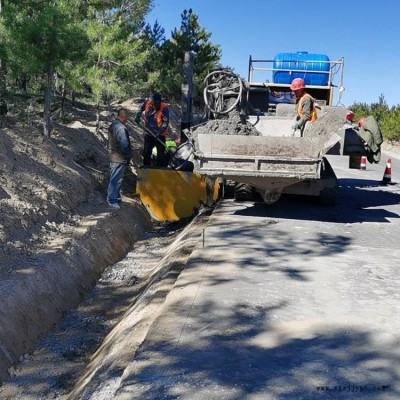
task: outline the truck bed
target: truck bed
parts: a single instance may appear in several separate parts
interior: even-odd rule
[[[198,134],[196,141],[196,157],[199,161],[198,172],[203,175],[223,177],[237,181],[247,183],[254,178],[281,178],[288,179],[288,184],[292,184],[293,180],[319,179],[319,167],[323,156],[338,140],[337,135],[310,137],[286,137],[252,136],[210,134]]]

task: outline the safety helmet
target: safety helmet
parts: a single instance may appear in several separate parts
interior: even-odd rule
[[[293,92],[294,91],[306,88],[305,87],[305,84],[303,79],[299,78],[295,78],[292,82],[290,88]]]
[[[354,121],[355,113],[349,110],[346,115],[346,120],[348,120],[352,122]]]
[[[363,126],[365,121],[366,117],[362,117],[358,122],[358,126],[361,127]]]

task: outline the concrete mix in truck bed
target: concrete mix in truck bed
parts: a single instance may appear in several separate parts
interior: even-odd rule
[[[245,121],[240,117],[239,112],[233,111],[223,118],[208,121],[206,124],[201,126],[194,130],[195,135],[204,133],[209,134],[239,135],[259,136],[260,132],[256,129],[249,123]]]
[[[251,136],[260,136],[263,134],[257,128],[257,124],[253,125],[246,117],[240,115],[239,111],[236,109],[229,113],[208,121],[204,124],[194,129],[193,134],[194,139],[200,134],[240,135]],[[324,135],[329,135],[337,131],[344,126],[347,109],[343,107],[333,107],[323,106],[318,112],[318,120],[313,123],[308,123],[305,132],[305,136],[310,137]],[[277,107],[276,117],[272,116],[265,117],[274,121],[274,128],[276,128],[276,134],[270,136],[287,136],[288,129],[287,125],[294,125],[296,114],[294,105],[280,104]],[[259,118],[263,118],[262,114]]]

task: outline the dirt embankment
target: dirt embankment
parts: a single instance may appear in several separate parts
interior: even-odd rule
[[[147,213],[134,195],[135,176],[132,170],[127,178],[129,185],[125,186],[125,204],[120,210],[111,212],[105,201],[105,190],[108,180],[108,167],[106,145],[107,129],[119,105],[102,112],[99,131],[95,129],[96,114],[93,108],[81,104],[68,107],[66,117],[62,122],[58,117],[58,109],[54,114],[55,128],[50,138],[43,137],[39,112],[33,100],[16,97],[9,103],[9,112],[0,129],[0,310],[0,379],[4,379],[10,370],[25,354],[29,353],[43,336],[71,307],[75,307],[99,277],[105,267],[121,259],[152,224]],[[140,164],[141,156],[142,136],[140,130],[130,128],[134,153],[133,163]],[[135,112],[138,105],[129,100],[123,105]]]

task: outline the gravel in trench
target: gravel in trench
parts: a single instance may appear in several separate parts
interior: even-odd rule
[[[157,265],[166,253],[166,249],[176,240],[180,233],[184,232],[187,221],[156,225],[153,231],[149,232],[144,240],[137,242],[124,259],[106,269],[97,284],[76,310],[72,310],[62,321],[44,340],[37,350],[32,354],[21,357],[18,367],[9,369],[10,377],[0,388],[0,399],[14,400],[65,399],[88,364],[92,355],[99,347],[108,333],[113,329],[125,312],[145,289],[156,269]],[[198,216],[201,225],[207,216]]]

